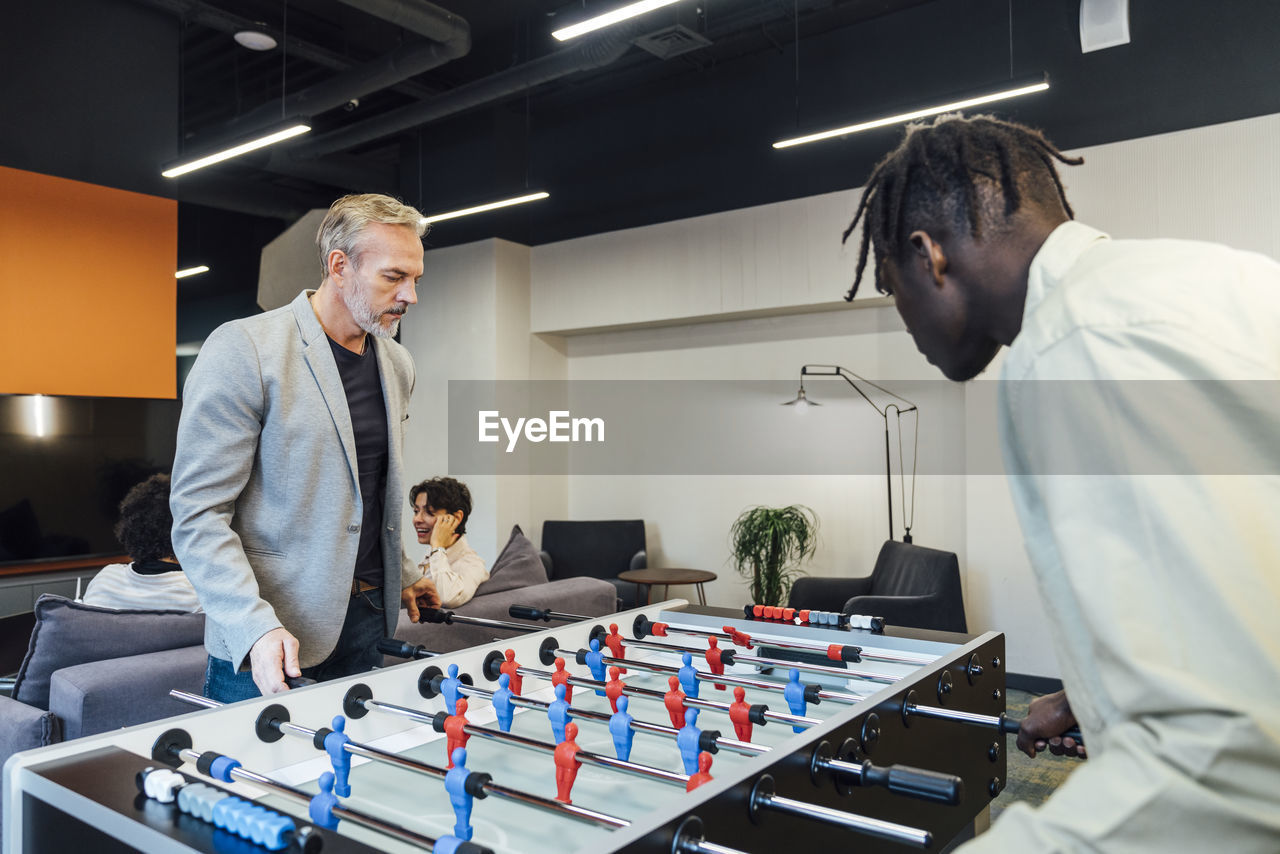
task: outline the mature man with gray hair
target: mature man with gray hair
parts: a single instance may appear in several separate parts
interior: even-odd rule
[[[316,235],[324,276],[317,291],[303,291],[289,306],[224,324],[208,337],[185,384],[171,492],[174,549],[206,611],[206,695],[224,703],[287,690],[285,677],[335,678],[367,670],[380,662],[376,641],[394,630],[401,601],[416,621],[419,604],[432,605],[430,585],[403,552],[398,515],[402,494],[402,442],[415,375],[411,356],[393,339],[405,310],[417,301],[416,284],[423,272],[422,217],[415,209],[383,195],[352,195],[334,202]]]

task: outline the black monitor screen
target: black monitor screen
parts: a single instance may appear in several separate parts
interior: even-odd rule
[[[157,472],[168,472],[172,467],[180,405],[179,400],[4,395],[0,397],[0,564],[48,559],[120,554],[122,550],[113,533],[120,501],[132,486]]]

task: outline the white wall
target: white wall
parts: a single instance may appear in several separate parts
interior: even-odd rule
[[[405,444],[405,475],[408,486],[428,477],[449,474],[463,478],[472,493],[473,509],[468,525],[468,542],[490,564],[505,543],[512,524],[540,523],[543,514],[564,517],[566,494],[564,477],[518,478],[450,471],[448,462],[448,382],[454,380],[529,379],[533,370],[546,379],[565,373],[565,357],[554,345],[529,333],[529,248],[498,239],[426,252],[418,304],[407,313],[401,325],[401,341],[414,356],[417,374]],[[426,551],[410,534],[404,543],[411,557],[418,561]],[[406,531],[413,531],[406,497],[403,519]]]

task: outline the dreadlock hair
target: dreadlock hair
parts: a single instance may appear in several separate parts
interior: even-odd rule
[[[909,124],[903,142],[876,165],[869,178],[853,220],[843,234],[844,243],[862,220],[864,225],[855,279],[844,299],[851,301],[857,293],[868,259],[869,248],[873,247],[878,268],[887,256],[899,260],[905,251],[904,236],[919,228],[965,230],[976,239],[986,228],[997,234],[1027,199],[1039,206],[1061,206],[1069,218],[1075,218],[1053,161],[1076,166],[1084,160],[1066,156],[1038,130],[987,115],[968,117],[949,113],[930,123]],[[877,274],[876,291],[888,294]]]

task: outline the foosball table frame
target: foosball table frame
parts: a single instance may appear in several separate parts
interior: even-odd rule
[[[795,845],[852,845],[859,852],[941,851],[984,828],[991,802],[1003,788],[1006,774],[1005,736],[989,724],[1005,713],[1004,635],[992,632],[971,636],[888,628],[884,633],[743,619],[742,613],[689,605],[682,599],[593,620],[562,625],[349,678],[17,754],[4,767],[3,852],[96,851],[250,852],[264,849],[158,810],[139,793],[134,781],[140,770],[156,764],[151,754],[160,736],[177,728],[190,734],[197,749],[220,751],[258,769],[282,768],[315,757],[313,746],[290,738],[266,744],[253,735],[261,711],[271,703],[284,704],[298,721],[325,719],[340,710],[349,687],[359,681],[383,701],[432,710],[442,708],[440,699],[424,701],[417,684],[424,669],[455,664],[479,686],[494,687],[484,665],[494,652],[514,648],[519,659],[540,667],[547,648],[584,649],[605,623],[616,622],[627,632],[637,618],[714,631],[729,624],[753,635],[765,653],[788,658],[787,651],[769,647],[769,638],[897,649],[929,656],[932,660],[809,728],[675,800],[674,808],[630,817],[631,826],[610,832],[607,850],[629,854],[684,854],[720,851],[784,851]],[[960,777],[963,792],[956,805],[918,800],[827,770],[825,759],[880,766],[909,766]],[[930,843],[913,849],[895,841],[856,834],[828,820],[768,807],[770,796],[928,830]],[[322,851],[423,850],[390,840],[385,846],[324,831]],[[383,716],[376,725],[378,738],[422,724]],[[305,803],[293,813],[305,824]],[[787,710],[779,697],[770,708]],[[182,771],[198,779],[192,766]]]

